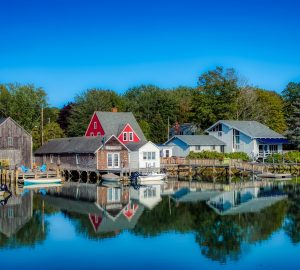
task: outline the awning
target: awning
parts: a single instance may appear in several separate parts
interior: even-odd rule
[[[289,144],[289,141],[287,139],[283,138],[261,138],[257,139],[258,142],[262,144]]]

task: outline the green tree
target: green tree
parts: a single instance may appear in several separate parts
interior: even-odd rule
[[[200,124],[203,129],[207,128],[218,120],[225,119],[234,119],[236,111],[236,100],[239,94],[239,79],[234,69],[225,69],[222,67],[216,67],[215,69],[204,73],[199,77],[198,82],[198,90],[193,99],[193,112],[195,116],[195,120]]]
[[[287,125],[288,126],[287,130],[287,134],[288,138],[292,141],[297,148],[300,149],[300,83],[296,83],[292,82],[287,85],[287,86],[282,93],[283,98],[285,102],[285,113]]]
[[[176,118],[176,104],[175,100],[171,96],[172,91],[168,90],[164,90],[152,85],[142,85],[130,89],[124,94],[124,98],[126,107],[126,111],[132,111],[139,122],[142,120],[147,122],[151,128],[150,130],[149,139],[154,142],[163,142],[167,137],[167,130],[168,118],[170,123],[175,122]],[[148,128],[147,125],[143,126]]]
[[[45,91],[41,88],[37,88],[31,84],[26,85],[14,84],[8,84],[1,87],[1,98],[4,98],[1,101],[2,106],[4,106],[6,112],[6,116],[10,116],[28,131],[30,132],[34,127],[40,125],[41,113],[41,108],[44,107],[45,108],[47,104],[46,100],[47,96]]]

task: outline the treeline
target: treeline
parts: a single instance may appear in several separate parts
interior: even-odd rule
[[[151,85],[143,85],[131,88],[122,94],[106,89],[89,89],[77,95],[72,102],[67,103],[63,108],[52,108],[47,103],[47,93],[41,88],[37,88],[33,85],[5,84],[0,85],[0,115],[5,116],[11,116],[33,134],[35,147],[39,147],[41,140],[41,111],[44,107],[44,141],[54,138],[65,136],[83,136],[94,111],[111,111],[112,107],[117,107],[119,111],[129,111],[133,112],[146,136],[150,140],[157,143],[163,143],[167,138],[168,122],[171,126],[177,121],[181,123],[192,123],[196,125],[199,134],[219,119],[244,120],[255,120],[265,124],[279,133],[287,135],[299,149],[300,145],[300,83],[291,82],[279,93],[251,86],[243,81],[234,69],[225,69],[221,67],[217,67],[202,74],[198,79],[197,86],[193,88],[182,86],[172,89],[164,89]]]

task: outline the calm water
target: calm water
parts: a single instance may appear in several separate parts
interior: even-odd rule
[[[173,183],[166,186],[159,185],[142,187],[138,190],[129,187],[109,185],[95,186],[83,184],[66,184],[61,187],[13,190],[14,195],[8,199],[6,206],[0,206],[0,248],[1,268],[6,269],[56,269],[81,269],[85,268],[104,269],[108,268],[153,269],[171,268],[180,269],[300,269],[300,186],[292,185],[272,185],[262,188],[250,188],[228,191],[204,189],[200,190],[194,187],[183,187],[186,183]]]

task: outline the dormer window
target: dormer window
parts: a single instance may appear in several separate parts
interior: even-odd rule
[[[129,132],[129,141],[133,141],[133,132]]]
[[[124,132],[123,135],[123,141],[127,141],[128,140],[127,136],[127,132]]]
[[[97,129],[97,122],[94,122],[94,129]]]

